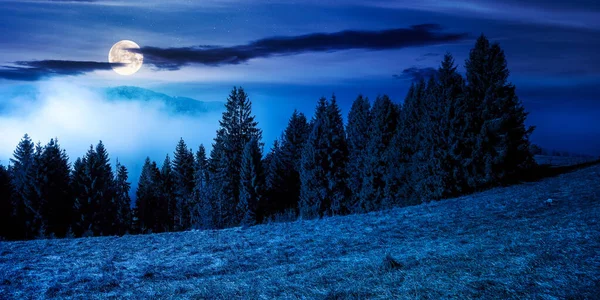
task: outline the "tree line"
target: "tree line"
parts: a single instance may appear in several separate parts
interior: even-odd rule
[[[306,219],[371,211],[398,206],[405,206],[459,195],[518,180],[523,173],[535,167],[529,137],[534,128],[524,125],[527,114],[516,94],[514,85],[508,82],[509,71],[504,53],[498,44],[492,44],[482,35],[471,50],[465,63],[466,77],[459,74],[452,55],[446,54],[436,74],[429,79],[413,83],[401,105],[394,102],[387,96],[378,96],[373,102],[360,95],[353,102],[345,125],[335,96],[320,99],[310,120],[302,113],[294,111],[284,131],[265,154],[261,131],[252,112],[252,104],[243,88],[234,88],[228,97],[210,153],[201,144],[195,152],[181,138],[171,158],[168,154],[161,165],[146,157],[137,188],[135,205],[131,209],[127,168],[117,163],[114,171],[111,167],[107,151],[101,141],[70,166],[65,152],[54,138],[45,146],[35,145],[27,135],[19,143],[8,167],[0,167],[0,184],[2,236],[11,239],[26,239],[44,236],[86,236],[178,231],[194,228],[202,229],[252,225],[272,220]]]

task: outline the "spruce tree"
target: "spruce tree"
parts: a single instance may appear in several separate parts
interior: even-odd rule
[[[141,233],[145,233],[154,226],[152,218],[151,207],[154,195],[153,194],[153,187],[154,183],[152,180],[151,160],[148,156],[145,161],[140,175],[136,192],[136,199],[135,208],[138,229]]]
[[[205,147],[201,144],[196,154],[195,159],[194,186],[194,196],[196,200],[196,205],[194,208],[194,214],[196,219],[194,222],[194,226],[204,229],[213,228],[213,222],[212,217],[213,211],[210,199],[210,193],[209,180],[210,176],[209,169],[209,164],[206,153]]]
[[[136,191],[136,210],[139,229],[142,233],[152,233],[163,232],[168,229],[165,223],[164,225],[161,219],[163,212],[161,212],[160,181],[160,171],[157,166],[156,162],[152,161],[147,157],[141,172],[137,190]]]
[[[439,199],[445,194],[447,186],[446,181],[448,177],[446,170],[443,166],[445,162],[444,160],[447,150],[446,137],[444,133],[443,121],[444,115],[445,103],[440,102],[440,90],[439,85],[435,78],[431,77],[427,85],[426,91],[423,104],[423,113],[420,124],[419,132],[417,136],[418,146],[412,161],[412,168],[411,173],[415,191],[413,195],[418,201],[426,201]]]
[[[183,139],[180,139],[175,151],[173,161],[173,171],[175,187],[175,230],[185,230],[190,228],[191,224],[190,210],[191,211],[194,186],[194,159],[193,154],[190,149],[188,149]]]
[[[77,158],[73,165],[73,169],[71,173],[70,183],[74,204],[72,211],[71,227],[75,236],[82,236],[88,229],[90,223],[88,219],[89,215],[88,211],[90,210],[88,188],[87,190],[88,183],[87,170],[86,172],[87,161],[85,157],[83,158]]]
[[[116,233],[119,235],[123,235],[127,233],[131,230],[132,219],[131,204],[131,200],[129,194],[132,185],[128,181],[128,172],[126,167],[117,162],[116,167],[117,172],[115,178],[115,196],[117,209],[117,213],[114,217],[117,223],[117,229]]]
[[[71,214],[73,205],[72,196],[70,189],[70,166],[68,162],[68,157],[65,151],[60,148],[57,140],[51,139],[49,143],[45,146],[41,155],[38,171],[40,179],[39,185],[41,205],[40,212],[46,225],[46,233],[61,237],[65,236],[70,226],[71,220]]]
[[[223,227],[236,225],[236,211],[239,202],[240,186],[240,175],[241,159],[243,150],[246,144],[253,138],[260,141],[262,135],[261,131],[257,128],[257,124],[251,111],[251,102],[243,89],[234,87],[225,104],[226,109],[220,121],[220,128],[217,133],[217,138],[214,140],[218,147],[213,148],[214,156],[211,152],[211,158],[215,158],[219,160],[212,163],[214,169],[216,173],[212,174],[214,186],[215,203],[218,208],[218,218],[217,223]]]
[[[326,123],[328,104],[324,97],[318,101],[315,113],[311,121],[312,127],[306,143],[303,149],[300,172],[301,188],[299,208],[300,216],[304,219],[308,219],[322,216],[323,212],[321,211],[322,203],[327,202],[328,192],[328,183],[327,174],[328,162],[327,154],[328,144],[326,140],[326,136],[327,130]]]
[[[286,165],[282,154],[282,150],[280,145],[280,141],[276,139],[270,151],[266,156],[263,162],[263,164],[265,171],[265,193],[263,201],[259,202],[259,206],[257,210],[257,218],[258,222],[262,222],[265,219],[284,210],[286,205],[290,199],[285,199],[287,196],[287,177],[290,172],[291,171],[286,169]]]
[[[371,211],[390,205],[384,203],[385,195],[385,176],[390,170],[385,155],[396,131],[399,118],[399,108],[385,95],[375,100],[371,113],[371,123],[368,131],[369,139],[366,148],[367,156],[364,163],[362,186],[359,199],[359,206],[362,211]]]
[[[13,190],[11,179],[10,169],[5,167],[0,163],[0,239],[14,239],[14,219],[12,214],[13,210],[12,200]]]
[[[348,149],[345,130],[343,121],[341,111],[337,103],[335,95],[333,95],[327,108],[326,119],[326,126],[327,162],[326,174],[328,181],[328,196],[320,209],[328,215],[334,215],[343,214],[348,212],[348,204],[347,199],[349,195],[349,190],[347,186],[347,177]]]
[[[160,200],[163,208],[160,219],[166,231],[171,231],[175,230],[175,213],[177,210],[177,199],[175,191],[175,179],[172,167],[172,163],[168,154],[167,154],[161,168],[160,177]]]
[[[348,115],[347,138],[349,156],[348,167],[348,186],[351,192],[349,207],[350,211],[355,212],[362,211],[358,205],[360,193],[362,186],[366,161],[369,155],[367,151],[367,147],[369,139],[369,131],[371,120],[371,107],[368,98],[364,98],[360,94],[352,105]]]
[[[442,196],[445,197],[455,196],[465,191],[467,187],[466,174],[467,171],[463,164],[471,158],[466,156],[467,150],[464,143],[468,136],[467,131],[468,130],[465,115],[467,112],[464,90],[465,90],[464,81],[461,75],[457,73],[453,57],[447,53],[438,71],[439,87],[439,97],[438,102],[444,105],[440,126],[443,130],[445,151],[440,159],[442,162],[441,167],[444,171],[447,177],[445,181],[446,188]]]
[[[109,155],[101,140],[100,140],[95,149],[95,163],[92,167],[92,180],[96,193],[94,196],[94,203],[98,213],[95,214],[96,218],[93,223],[94,233],[98,235],[114,235],[117,231],[117,226],[114,217],[117,213],[116,196],[112,168],[110,164]]]
[[[237,222],[246,226],[255,225],[257,222],[256,212],[258,205],[262,200],[262,197],[264,193],[264,173],[261,158],[262,160],[262,153],[259,142],[256,138],[252,138],[245,146],[242,158],[240,187],[240,200],[237,207],[238,217]]]
[[[279,212],[290,209],[297,212],[300,193],[300,162],[304,145],[308,136],[309,130],[308,124],[305,116],[295,110],[292,115],[281,139],[281,147],[277,157],[279,160],[272,166],[280,171],[283,178],[282,187],[283,194],[277,201],[277,209]]]
[[[35,217],[38,213],[35,207],[33,180],[36,173],[34,162],[34,152],[35,154],[34,144],[26,133],[17,146],[13,154],[14,157],[10,159],[12,166],[12,177],[11,179],[14,190],[13,206],[15,223],[14,226],[15,237],[18,239],[29,239],[35,237],[35,233],[31,230]]]
[[[533,130],[532,126],[527,128],[524,123],[527,115],[520,101],[516,95],[514,86],[508,82],[509,71],[504,53],[498,44],[491,45],[486,37],[482,35],[478,39],[465,64],[467,79],[465,107],[468,113],[467,134],[466,146],[473,150],[466,155],[473,158],[466,168],[468,172],[468,183],[471,188],[476,188],[505,181],[507,179],[513,179],[521,172],[533,167],[535,163],[529,149],[529,136]]]
[[[224,144],[225,128],[221,128],[217,131],[217,135],[213,144],[209,160],[209,196],[213,209],[213,223],[216,228],[223,228],[225,225],[226,211],[221,200],[224,199],[221,193],[225,192],[223,187],[224,187],[223,181],[225,178],[227,165],[226,165]]]

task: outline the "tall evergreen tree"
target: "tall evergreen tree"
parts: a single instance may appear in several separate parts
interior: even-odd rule
[[[328,166],[327,153],[328,144],[326,140],[327,129],[326,124],[328,104],[326,99],[323,97],[318,102],[315,113],[311,121],[312,127],[306,143],[303,149],[300,172],[301,186],[300,201],[299,206],[300,216],[305,219],[322,216],[323,211],[321,211],[322,203],[327,202],[328,192],[327,170]]]
[[[442,166],[446,163],[444,160],[448,152],[447,147],[443,124],[445,103],[440,102],[440,86],[434,77],[431,77],[427,85],[426,93],[423,104],[423,118],[421,118],[419,133],[417,139],[419,144],[418,149],[413,157],[412,179],[415,187],[414,197],[421,201],[427,201],[441,198],[446,192],[448,175],[446,169]]]
[[[447,53],[438,71],[439,87],[439,96],[438,102],[444,105],[440,127],[443,129],[445,152],[440,159],[442,162],[441,167],[448,178],[445,181],[446,188],[442,196],[444,197],[455,196],[465,191],[467,183],[466,178],[466,169],[463,164],[471,158],[465,156],[466,151],[464,142],[467,137],[467,127],[465,115],[468,111],[466,105],[464,90],[465,90],[464,81],[461,75],[457,73],[453,57]]]
[[[222,226],[232,226],[236,225],[236,211],[239,202],[240,186],[240,175],[241,159],[243,150],[246,144],[253,138],[260,142],[262,134],[258,127],[251,110],[251,102],[243,89],[234,87],[225,104],[226,110],[223,114],[215,143],[223,143],[212,149],[214,153],[210,156],[220,159],[213,165],[217,173],[212,175],[216,180],[212,181],[215,185],[215,195],[219,213],[217,222]]]
[[[160,177],[160,196],[162,211],[160,219],[166,230],[171,231],[175,230],[175,213],[177,210],[177,201],[175,179],[172,167],[172,163],[168,154],[167,154],[161,168]]]
[[[327,108],[326,119],[326,123],[327,133],[326,137],[327,149],[327,160],[328,162],[326,171],[328,182],[329,197],[322,207],[326,214],[331,215],[343,214],[348,212],[348,206],[347,199],[349,195],[349,190],[347,186],[347,177],[348,149],[345,130],[343,121],[341,111],[337,103],[335,95],[333,95]]]
[[[508,82],[509,71],[504,53],[498,44],[491,45],[486,37],[482,35],[478,39],[467,60],[465,66],[467,75],[466,100],[465,104],[469,112],[467,145],[473,149],[470,154],[473,159],[467,168],[470,172],[468,177],[470,186],[474,188],[504,181],[514,177],[524,170],[534,167],[535,163],[529,149],[529,135],[533,132],[533,127],[527,128],[524,123],[527,115],[520,101],[516,95],[514,86]]]
[[[381,208],[384,204],[385,194],[385,176],[389,171],[385,155],[396,131],[399,118],[399,108],[385,95],[375,100],[371,113],[371,123],[368,131],[369,137],[368,143],[366,149],[368,155],[365,160],[363,174],[362,186],[360,195],[359,206],[363,211],[370,211]]]
[[[245,146],[242,158],[240,188],[240,200],[237,207],[238,217],[237,222],[246,225],[253,225],[257,223],[256,211],[259,203],[262,201],[262,197],[264,194],[264,173],[261,158],[262,160],[262,152],[257,139],[253,137]]]
[[[387,202],[397,205],[407,205],[414,204],[409,201],[409,196],[414,192],[414,185],[411,180],[412,158],[416,151],[419,144],[417,139],[419,135],[421,120],[423,116],[423,100],[425,93],[426,82],[423,79],[416,84],[412,84],[405,98],[400,113],[399,122],[395,133],[385,154],[385,158],[388,165],[388,172],[385,177],[385,197]]]
[[[213,208],[213,223],[216,228],[221,228],[225,227],[226,213],[227,212],[226,208],[221,200],[226,199],[221,193],[226,192],[224,188],[226,186],[223,181],[225,180],[227,167],[225,156],[225,143],[224,145],[225,132],[225,128],[221,128],[217,131],[217,135],[213,144],[209,160],[209,196],[211,205]]]
[[[75,236],[82,236],[89,228],[91,221],[87,218],[91,217],[90,209],[91,211],[88,185],[89,187],[87,172],[86,168],[87,164],[87,160],[86,157],[82,158],[77,158],[73,165],[73,169],[71,173],[70,188],[72,192],[74,204],[72,211],[72,218],[71,222],[72,230]],[[92,147],[89,151],[93,151]]]
[[[183,139],[180,139],[174,154],[173,165],[173,172],[174,176],[176,204],[175,207],[175,230],[185,230],[190,228],[191,224],[191,215],[192,201],[194,186],[194,157],[192,151],[188,149]]]
[[[93,184],[96,189],[96,193],[94,196],[94,202],[97,209],[96,219],[93,226],[95,229],[95,235],[111,235],[116,233],[117,226],[114,217],[117,213],[117,208],[115,200],[116,197],[112,167],[111,167],[108,153],[102,142],[100,140],[95,149],[95,158],[92,172]]]
[[[196,200],[196,204],[194,208],[194,213],[196,220],[193,222],[195,227],[206,229],[213,227],[213,221],[212,217],[213,211],[210,199],[210,195],[209,180],[210,176],[209,169],[209,163],[208,161],[205,147],[201,144],[196,154],[195,159],[194,186],[194,196]]]
[[[361,210],[358,205],[360,193],[364,176],[366,161],[369,155],[367,151],[367,147],[369,139],[369,129],[371,121],[371,107],[368,98],[359,95],[353,103],[348,115],[347,138],[349,156],[348,167],[348,186],[351,192],[350,198],[349,209],[353,212],[357,212]]]
[[[137,190],[136,191],[136,210],[139,229],[142,233],[151,232],[162,232],[166,230],[165,224],[161,224],[160,197],[160,171],[157,166],[156,162],[152,161],[147,157],[141,172]]]
[[[300,213],[303,218],[339,214],[347,211],[347,204],[346,199],[349,194],[346,183],[347,177],[346,167],[348,159],[348,151],[342,117],[334,96],[329,103],[324,97],[319,100],[312,122],[313,126],[303,150],[300,175],[301,181]]]
[[[73,207],[72,194],[70,190],[70,166],[68,162],[68,157],[65,151],[60,148],[57,140],[51,139],[49,143],[45,146],[41,155],[39,168],[38,169],[40,197],[40,212],[46,225],[46,233],[61,237],[65,235],[70,227],[72,207]]]
[[[117,223],[117,227],[116,234],[122,235],[130,231],[132,222],[131,201],[129,194],[132,185],[128,181],[128,172],[126,167],[117,162],[116,167],[117,172],[115,178],[115,196],[117,209],[117,213],[114,217]]]
[[[34,155],[35,153],[34,144],[29,136],[26,133],[17,146],[13,154],[14,157],[10,159],[12,166],[12,183],[14,190],[13,205],[15,222],[14,227],[15,237],[21,239],[27,239],[35,237],[36,233],[31,230],[35,219],[38,214],[36,207],[33,180],[36,173],[34,161]]]
[[[263,162],[263,164],[265,171],[265,194],[262,201],[258,203],[257,216],[258,222],[262,222],[266,218],[284,210],[289,200],[284,198],[287,197],[287,177],[290,172],[286,168],[279,139],[276,139],[270,151],[266,156]]]
[[[292,115],[285,130],[281,140],[281,147],[277,157],[278,161],[273,164],[274,168],[279,169],[283,178],[282,195],[277,201],[277,210],[280,211],[291,209],[297,212],[300,193],[300,162],[304,145],[308,136],[309,130],[308,124],[305,116],[295,110]]]
[[[13,209],[12,201],[13,189],[10,176],[10,169],[5,167],[0,163],[0,239],[13,239],[15,238],[13,230],[15,230],[14,225],[14,221],[12,213]]]

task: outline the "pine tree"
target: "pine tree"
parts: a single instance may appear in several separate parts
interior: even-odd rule
[[[279,140],[276,139],[270,151],[264,159],[263,164],[265,171],[265,193],[263,201],[259,202],[259,206],[257,210],[257,218],[258,222],[262,222],[267,218],[276,214],[284,210],[286,203],[289,199],[285,199],[287,191],[287,185],[286,180],[289,172],[286,168]]]
[[[100,235],[114,235],[117,231],[117,226],[114,217],[117,213],[116,197],[112,167],[111,167],[108,153],[102,142],[100,140],[95,149],[95,164],[92,171],[93,177],[92,181],[97,193],[94,198],[95,205],[97,209],[96,219],[94,222],[95,234]]]
[[[150,210],[153,199],[153,185],[152,176],[151,161],[149,157],[147,157],[141,171],[136,192],[136,199],[135,208],[138,230],[142,233],[147,232],[147,229],[152,228],[154,225],[152,221],[151,212]]]
[[[362,187],[366,162],[368,156],[367,147],[369,139],[369,129],[371,121],[371,107],[368,98],[364,98],[360,94],[353,103],[348,115],[347,138],[349,156],[348,167],[348,186],[351,192],[349,207],[350,211],[355,212],[362,211],[358,205],[360,192]]]
[[[192,151],[188,149],[183,139],[180,139],[174,154],[173,165],[173,171],[175,187],[175,227],[174,225],[175,230],[185,230],[190,228],[191,224],[191,215],[192,201],[194,186],[194,157]]]
[[[347,178],[348,148],[346,140],[346,135],[342,115],[336,100],[335,95],[333,95],[327,108],[326,119],[326,125],[327,131],[326,135],[327,151],[327,166],[326,173],[328,181],[328,196],[323,204],[322,209],[327,215],[334,215],[343,214],[348,212],[348,204],[346,200],[349,195],[349,190],[347,186]]]
[[[326,123],[328,104],[324,97],[319,100],[314,116],[311,121],[312,127],[306,143],[303,149],[300,172],[301,186],[300,201],[299,206],[300,216],[304,219],[308,219],[322,216],[321,208],[323,203],[327,201],[328,191],[327,168],[328,168],[327,153],[328,145],[326,141],[326,131],[327,133]]]
[[[175,230],[175,213],[177,210],[177,199],[175,191],[175,179],[172,167],[172,163],[168,154],[167,154],[161,168],[160,177],[160,197],[162,210],[160,219],[166,232]]]
[[[116,167],[117,172],[115,178],[115,189],[116,195],[117,213],[115,217],[117,225],[117,235],[123,235],[129,232],[131,228],[132,221],[131,204],[131,200],[129,194],[132,185],[128,181],[128,172],[126,167],[117,162]]]
[[[441,97],[440,86],[434,77],[431,77],[428,83],[423,104],[423,113],[417,138],[419,144],[418,149],[413,158],[413,168],[411,171],[415,189],[414,197],[420,201],[438,200],[446,193],[448,175],[447,171],[444,167],[445,162],[445,158],[448,152],[446,142],[445,129],[443,124],[445,104],[440,101]]]
[[[524,124],[527,114],[515,93],[515,87],[508,82],[509,73],[504,53],[498,44],[491,45],[486,37],[482,35],[478,39],[465,64],[467,79],[465,107],[468,113],[467,134],[466,147],[473,149],[469,155],[472,159],[467,167],[468,175],[468,182],[471,188],[475,188],[501,182],[513,178],[523,171],[533,167],[535,163],[529,149],[529,136],[534,128],[527,128]]]
[[[0,164],[0,239],[13,239],[15,238],[13,230],[15,230],[14,225],[14,219],[12,214],[13,210],[12,200],[13,190],[11,179],[10,168],[7,168]]]
[[[399,108],[385,95],[375,100],[371,113],[371,122],[368,132],[369,138],[366,150],[368,154],[365,160],[364,165],[362,185],[359,201],[359,206],[362,211],[371,211],[390,205],[384,203],[385,195],[385,176],[389,171],[385,155],[396,131],[399,118]]]
[[[225,104],[226,110],[223,114],[222,118],[215,142],[219,146],[212,149],[211,158],[219,159],[211,164],[216,173],[210,175],[216,180],[211,180],[215,185],[213,188],[218,215],[217,222],[221,227],[232,226],[236,226],[236,211],[239,201],[240,176],[239,172],[241,165],[241,159],[243,150],[246,144],[253,138],[259,141],[261,140],[262,133],[257,127],[257,123],[251,113],[251,103],[247,95],[243,89],[234,87]]]
[[[160,171],[157,166],[156,162],[152,161],[147,157],[143,166],[136,192],[136,210],[139,229],[142,233],[154,233],[166,231],[166,224],[161,223],[161,217],[160,176]]]
[[[15,226],[14,230],[16,239],[29,239],[35,237],[36,232],[32,232],[33,221],[38,213],[35,206],[33,180],[36,173],[34,162],[34,144],[26,133],[17,146],[12,158],[10,160],[12,164],[12,183],[14,190],[14,194],[13,203]]]
[[[72,192],[74,204],[72,211],[71,227],[75,236],[81,236],[88,230],[91,223],[88,218],[90,216],[89,209],[90,211],[89,195],[87,187],[88,183],[87,170],[86,172],[87,161],[85,157],[83,159],[77,158],[73,165],[73,169],[71,173],[70,184],[70,189]]]
[[[205,147],[201,144],[196,154],[195,161],[194,184],[194,193],[197,205],[194,209],[194,214],[196,218],[194,222],[194,226],[204,229],[212,228],[213,224],[212,215],[213,211],[210,199],[209,179],[210,177],[209,168],[209,164],[206,153]]]
[[[209,196],[213,209],[213,223],[216,228],[221,228],[225,227],[226,211],[224,204],[221,200],[226,198],[221,194],[225,191],[223,182],[225,178],[227,168],[225,156],[224,142],[225,132],[225,128],[221,128],[217,131],[217,135],[212,146],[212,150],[210,154],[209,165]]]
[[[70,166],[68,162],[68,157],[65,151],[61,150],[57,140],[51,139],[49,143],[43,148],[40,159],[40,164],[38,170],[39,177],[40,203],[40,212],[46,226],[46,233],[61,237],[65,236],[70,226],[71,220],[71,213],[73,205],[72,195],[70,189]]]
[[[264,173],[261,158],[262,160],[262,152],[257,139],[253,137],[245,146],[242,158],[240,188],[240,200],[237,207],[238,217],[237,222],[246,226],[253,225],[257,223],[256,211],[259,203],[262,201],[262,197],[264,193]]]
[[[312,218],[320,216],[345,213],[348,209],[346,199],[349,194],[346,184],[347,176],[346,167],[348,159],[348,151],[342,117],[334,95],[329,103],[324,97],[319,100],[312,122],[313,126],[302,153],[300,178],[301,182],[300,211],[302,218]]]
[[[302,150],[308,136],[309,130],[308,124],[305,116],[295,110],[292,115],[285,130],[281,140],[281,147],[277,157],[278,161],[273,164],[273,167],[280,172],[283,180],[281,190],[283,194],[277,200],[277,211],[281,212],[289,209],[297,211],[300,194],[300,163],[302,154]]]
[[[75,161],[71,181],[71,189],[73,193],[74,201],[74,233],[77,235],[108,235],[117,234],[119,225],[115,217],[118,213],[118,209],[114,176],[107,152],[101,140],[95,148],[91,145],[83,159],[79,159]]]
[[[461,75],[457,73],[453,57],[447,53],[438,71],[439,85],[439,97],[438,102],[443,104],[444,108],[442,112],[441,124],[439,125],[443,130],[445,152],[441,158],[442,163],[441,167],[444,171],[447,177],[445,181],[446,188],[442,196],[445,197],[455,196],[465,191],[467,187],[465,162],[471,159],[465,155],[466,151],[464,142],[467,137],[467,129],[465,115],[467,113],[464,90],[465,90],[464,81]]]

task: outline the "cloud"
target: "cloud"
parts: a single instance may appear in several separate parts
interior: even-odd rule
[[[422,79],[426,80],[432,76],[434,76],[437,74],[437,70],[433,68],[429,67],[424,68],[412,67],[410,68],[404,69],[400,75],[396,74],[392,75],[394,78],[402,80],[418,81]]]
[[[41,60],[37,61],[19,61],[14,63],[18,66],[6,66],[0,67],[0,79],[27,81],[36,81],[41,79],[58,75],[81,75],[85,73],[100,70],[109,70],[114,66],[120,66],[123,64],[117,63],[87,61],[48,60],[47,60]]]
[[[140,49],[128,49],[134,52],[140,52],[144,54],[144,63],[152,65],[158,70],[177,70],[188,64],[196,64],[209,66],[235,65],[257,58],[267,58],[276,56],[293,55],[308,53],[330,52],[355,49],[370,50],[384,50],[441,44],[466,39],[468,35],[464,33],[441,33],[441,27],[436,24],[421,24],[406,28],[392,29],[377,31],[364,31],[350,30],[332,33],[316,33],[297,36],[264,38],[247,44],[227,47],[211,45],[192,47],[174,48],[144,47]],[[108,70],[112,67],[122,65],[117,63],[86,61],[52,60],[38,60],[36,61],[22,61],[14,62],[15,66],[6,66],[0,67],[0,79],[27,81],[35,81],[45,78],[62,75],[78,75],[99,70]]]
[[[273,37],[262,39],[247,44],[227,47],[217,46],[207,46],[172,48],[144,47],[140,49],[130,49],[131,51],[143,53],[145,58],[145,62],[154,65],[157,69],[176,70],[183,66],[190,64],[198,64],[212,66],[240,64],[255,58],[264,58],[274,56],[291,55],[312,52],[329,52],[354,49],[375,50],[381,50],[440,44],[458,41],[467,38],[467,33],[440,33],[441,27],[436,24],[413,25],[408,28],[391,29],[378,31],[362,31],[350,30],[332,33],[316,33],[298,36],[282,37]]]
[[[117,158],[130,170],[130,180],[135,184],[138,179],[144,159],[147,156],[161,164],[166,154],[173,152],[180,137],[183,137],[189,147],[196,151],[202,142],[209,150],[221,117],[221,112],[209,113],[196,117],[171,114],[163,102],[155,101],[146,102],[128,101],[110,101],[99,91],[81,86],[75,82],[68,82],[63,78],[35,83],[35,93],[30,93],[26,96],[20,95],[12,99],[1,99],[9,109],[0,112],[0,163],[6,165],[17,144],[24,134],[28,133],[35,142],[40,141],[43,145],[56,136],[61,146],[65,149],[70,157],[70,162],[85,154],[90,145],[102,140],[108,150],[113,164]]]

